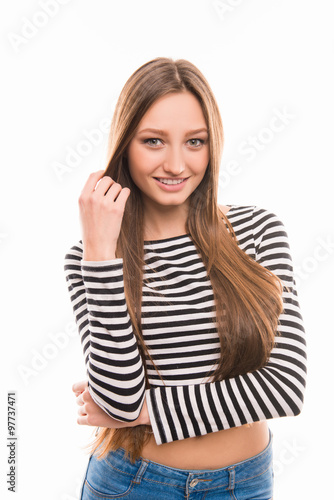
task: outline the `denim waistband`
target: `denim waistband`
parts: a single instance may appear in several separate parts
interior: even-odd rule
[[[163,465],[148,459],[140,458],[133,464],[124,456],[125,451],[121,448],[108,454],[105,460],[113,467],[127,474],[133,475],[133,479],[135,483],[139,483],[143,477],[147,481],[157,482],[167,486],[179,488],[191,488],[196,486],[197,491],[201,491],[201,484],[205,490],[208,486],[216,488],[220,487],[228,490],[232,490],[236,484],[251,479],[260,475],[267,471],[272,464],[273,455],[272,442],[272,433],[269,428],[269,440],[268,444],[264,450],[258,454],[240,462],[218,469],[196,470],[198,469],[179,469]]]

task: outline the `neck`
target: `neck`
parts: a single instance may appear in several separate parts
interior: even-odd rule
[[[171,237],[181,235],[186,233],[186,223],[188,215],[188,207],[184,205],[177,206],[161,206],[144,210],[144,240],[162,239]]]

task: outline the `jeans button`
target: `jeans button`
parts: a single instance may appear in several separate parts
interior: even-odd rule
[[[195,487],[198,483],[199,482],[198,479],[193,479],[190,483],[190,487]]]

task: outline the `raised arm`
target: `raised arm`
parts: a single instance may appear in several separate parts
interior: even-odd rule
[[[107,176],[102,177],[103,170],[90,174],[79,199],[80,215],[82,226],[83,239],[69,251],[65,258],[65,272],[73,308],[81,339],[88,376],[89,391],[94,401],[113,418],[126,422],[132,422],[138,418],[145,396],[145,379],[144,370],[132,326],[125,299],[123,275],[123,260],[115,257],[115,252],[125,206],[130,190],[122,187]]]
[[[242,425],[247,423],[279,417],[299,415],[303,405],[306,375],[306,358],[304,329],[296,292],[291,258],[287,235],[283,225],[276,216],[260,209],[255,209],[253,213],[253,242],[255,247],[256,259],[260,264],[274,272],[288,288],[283,291],[284,311],[279,318],[275,346],[265,367],[247,374],[222,381],[188,386],[158,387],[146,390],[146,397],[151,423],[157,444],[180,440]]]

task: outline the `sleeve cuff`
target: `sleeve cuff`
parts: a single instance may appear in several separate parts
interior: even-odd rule
[[[160,445],[166,442],[160,432],[161,426],[161,421],[159,413],[157,408],[155,399],[154,394],[151,389],[146,389],[146,399],[148,411],[150,419],[150,423],[155,439],[157,445]]]
[[[105,266],[109,266],[114,264],[117,265],[123,264],[123,259],[121,258],[117,258],[115,259],[106,260],[100,261],[93,261],[83,260],[82,258],[81,262],[82,266],[97,267],[97,268]]]

